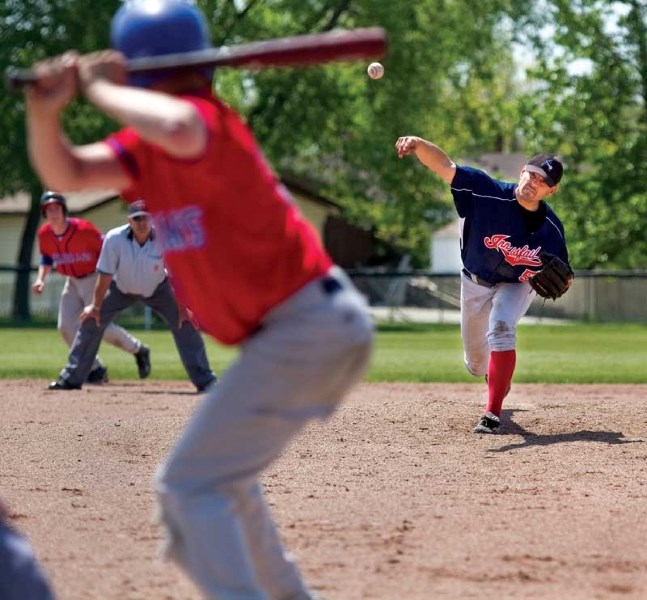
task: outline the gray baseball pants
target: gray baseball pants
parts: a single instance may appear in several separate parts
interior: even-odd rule
[[[536,294],[528,283],[501,283],[488,287],[476,283],[464,275],[461,275],[461,333],[464,351],[464,359],[467,370],[474,376],[483,377],[487,373],[490,351],[504,351],[516,349],[516,329],[518,323],[528,310]]]
[[[373,328],[364,300],[340,270],[334,269],[327,278],[313,281],[269,313],[259,330],[243,344],[238,358],[217,385],[210,389],[165,463],[160,467],[156,481],[160,504],[160,515],[167,532],[166,555],[181,564],[209,600],[308,600],[312,597],[297,568],[283,548],[258,481],[259,474],[279,456],[288,444],[311,419],[329,417],[349,390],[365,373],[371,353]]]
[[[79,317],[85,306],[92,303],[97,274],[95,273],[82,278],[67,277],[60,299],[58,317],[58,329],[70,349],[80,325]],[[136,353],[140,346],[140,341],[127,331],[115,323],[110,323],[103,335],[103,339],[112,345],[122,349],[126,352],[132,354]],[[101,366],[99,358],[95,357],[91,370]]]
[[[203,339],[194,326],[185,321],[179,328],[179,309],[168,278],[159,285],[151,296],[146,298],[121,292],[114,281],[111,282],[109,290],[101,307],[99,324],[93,319],[88,319],[81,325],[72,345],[67,364],[59,376],[72,384],[79,385],[84,382],[92,368],[92,361],[99,348],[103,333],[119,313],[137,302],[142,302],[150,307],[163,318],[171,330],[177,348],[184,367],[193,384],[201,389],[216,379],[210,368]]]

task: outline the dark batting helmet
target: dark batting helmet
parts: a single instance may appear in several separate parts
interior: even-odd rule
[[[191,0],[132,0],[124,3],[114,16],[111,25],[111,45],[128,59],[198,51],[211,47],[208,28],[202,13]],[[137,74],[129,75],[128,84],[140,87],[147,87],[171,76],[178,71],[167,71],[163,73]],[[210,80],[213,75],[213,68],[203,68],[199,70]]]
[[[67,217],[68,211],[67,206],[65,198],[62,194],[52,191],[47,191],[42,194],[40,201],[40,207],[41,213],[44,217],[46,207],[51,204],[58,204],[62,207],[65,214]]]

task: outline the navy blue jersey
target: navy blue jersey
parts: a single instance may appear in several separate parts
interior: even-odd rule
[[[461,220],[461,256],[464,267],[473,274],[491,283],[512,282],[524,282],[541,267],[542,263],[538,257],[539,251],[545,251],[558,256],[567,263],[568,257],[563,226],[551,208],[544,202],[539,214],[529,213],[517,201],[514,194],[517,184],[504,182],[494,179],[482,171],[474,168],[457,166],[451,189],[457,211]],[[532,219],[536,223],[529,228]]]

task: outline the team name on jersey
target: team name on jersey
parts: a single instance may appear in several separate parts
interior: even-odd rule
[[[58,265],[65,265],[78,263],[83,262],[92,262],[95,257],[91,252],[73,253],[55,253],[51,255],[53,262]]]
[[[484,238],[484,244],[486,248],[500,251],[504,256],[506,262],[513,266],[523,265],[532,266],[540,266],[542,263],[538,256],[542,246],[535,249],[530,249],[527,244],[520,248],[513,246],[510,242],[506,241],[509,236],[502,234],[496,234],[492,236]]]
[[[201,207],[192,205],[179,209],[160,212],[153,215],[153,220],[156,232],[159,237],[160,244],[166,253],[196,249],[204,247],[206,238],[203,222],[203,212]]]

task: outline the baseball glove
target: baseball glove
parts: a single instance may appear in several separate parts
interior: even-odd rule
[[[538,254],[543,264],[542,268],[533,275],[528,281],[537,294],[544,298],[556,299],[563,295],[569,288],[573,279],[574,273],[570,266],[555,255],[543,251]]]

